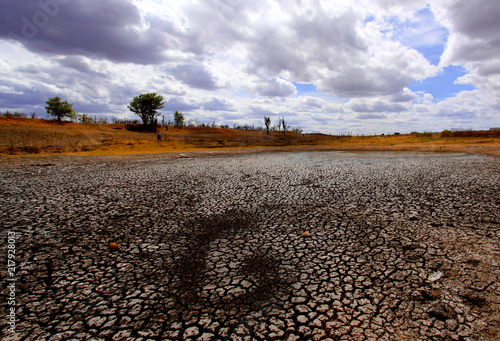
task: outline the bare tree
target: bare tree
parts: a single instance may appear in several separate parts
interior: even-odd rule
[[[282,126],[283,128],[283,132],[286,132],[287,129],[287,125],[286,125],[284,117],[282,118],[280,118],[279,121],[279,127]]]
[[[271,123],[271,121],[270,117],[264,117],[265,124],[267,133],[268,135],[269,133]]]

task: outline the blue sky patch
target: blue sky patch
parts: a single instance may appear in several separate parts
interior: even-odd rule
[[[297,95],[305,95],[318,92],[317,91],[317,89],[315,85],[314,84],[298,83],[292,82],[296,88],[297,92]]]
[[[429,8],[425,8],[417,11],[413,20],[407,20],[402,22],[395,19],[390,21],[392,28],[390,31],[393,35],[392,39],[399,41],[404,45],[414,49],[421,53],[426,59],[434,65],[438,65],[442,54],[444,50],[446,41],[448,40],[449,32],[444,26],[435,20],[434,15]]]
[[[473,90],[476,88],[471,85],[465,84],[455,84],[456,79],[466,74],[468,72],[461,66],[450,66],[443,68],[443,72],[434,77],[412,83],[407,87],[414,92],[422,92],[430,93],[434,98],[434,102],[438,102],[449,97],[451,97],[462,91]]]

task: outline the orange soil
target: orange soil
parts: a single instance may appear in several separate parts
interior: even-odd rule
[[[235,151],[239,152],[261,150],[374,150],[464,152],[500,156],[500,136],[488,137],[477,136],[465,137],[441,137],[440,133],[413,134],[394,136],[343,137],[320,134],[301,134],[272,131],[268,134],[263,130],[239,130],[233,129],[186,127],[182,129],[159,127],[158,131],[162,133],[162,141],[158,142],[155,132],[129,131],[125,124],[79,124],[66,122],[60,123],[54,121],[24,118],[12,118],[0,117],[0,157],[7,159],[21,156],[26,157],[64,155],[88,156],[93,155],[122,155],[164,153],[180,153],[188,151]]]

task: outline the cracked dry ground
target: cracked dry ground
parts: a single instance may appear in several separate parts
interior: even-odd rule
[[[340,158],[328,152],[309,153],[273,153],[189,158],[37,165],[0,170],[2,238],[6,241],[6,231],[17,231],[17,334],[7,333],[6,282],[2,280],[1,336],[8,340],[178,340],[496,340],[500,338],[499,280],[500,159],[476,156],[373,156]],[[444,277],[432,282],[428,277],[440,270]],[[118,242],[119,251],[110,252],[109,242]],[[2,242],[2,264],[5,264],[6,243]],[[312,235],[302,239],[301,233],[308,232]]]

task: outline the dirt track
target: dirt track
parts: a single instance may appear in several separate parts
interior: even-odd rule
[[[500,336],[500,191],[500,158],[462,155],[367,153],[312,152],[308,153],[271,153],[199,157],[37,164],[0,170],[0,198],[3,239],[9,231],[17,233],[16,334],[7,332],[7,303],[2,300],[0,326],[3,338],[34,340],[87,339],[118,340],[212,339],[341,340],[497,340]],[[2,242],[1,263],[6,264],[6,244]],[[109,242],[119,243],[119,251],[109,252]],[[428,277],[439,272],[444,276],[432,282]],[[306,231],[311,237],[300,237]]]

